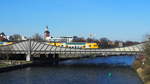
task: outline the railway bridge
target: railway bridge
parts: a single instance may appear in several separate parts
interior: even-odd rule
[[[75,58],[88,57],[107,56],[111,56],[128,55],[137,55],[142,53],[144,48],[143,46],[145,45],[141,44],[125,47],[118,48],[104,49],[90,49],[74,48],[69,48],[54,46],[47,44],[47,42],[42,42],[30,40],[26,40],[26,41],[17,42],[13,44],[5,46],[1,46],[0,49],[0,53],[3,54],[14,54],[19,56],[20,54],[24,54],[26,58],[26,61],[29,61],[33,58],[31,57],[36,57],[41,56],[39,57],[46,56],[49,58],[53,58],[55,59],[62,58]]]

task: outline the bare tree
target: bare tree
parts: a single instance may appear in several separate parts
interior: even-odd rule
[[[100,44],[101,48],[109,48],[109,44],[108,43],[110,40],[108,38],[104,37],[100,39]]]
[[[22,40],[22,36],[18,34],[15,34],[9,37],[10,42],[11,41],[21,41]]]
[[[2,50],[0,46],[0,59],[1,61],[2,55]],[[0,62],[0,63],[1,63],[2,62]]]
[[[5,47],[3,46],[3,47],[0,47],[0,59],[2,59],[2,60],[9,60],[9,53],[8,53],[11,48],[7,46]],[[7,50],[3,52],[3,50]],[[7,53],[6,51],[8,51]],[[5,52],[5,53],[4,53]]]
[[[37,34],[33,35],[31,39],[38,41],[44,41],[44,40],[40,34],[39,33],[35,33]]]
[[[86,42],[86,40],[82,37],[74,36],[73,39],[72,43],[73,42]]]
[[[149,37],[144,45],[144,55],[146,56],[147,60],[147,61],[150,65],[150,40]]]
[[[144,80],[145,82],[150,81],[150,35],[147,35],[146,37],[146,41],[144,45],[144,55],[146,59],[144,64],[146,65],[143,67],[143,74],[144,72],[143,76],[144,74]]]
[[[86,42],[97,42],[97,40],[93,38],[88,38],[87,37]]]

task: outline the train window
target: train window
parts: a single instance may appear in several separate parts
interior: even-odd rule
[[[85,46],[82,47],[85,48]]]
[[[97,45],[94,45],[94,47],[97,47]]]

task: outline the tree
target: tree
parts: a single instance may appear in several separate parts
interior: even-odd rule
[[[150,81],[150,40],[149,37],[144,45],[144,55],[146,60],[145,61],[145,65],[143,69],[144,70],[143,74],[144,72],[144,80],[146,81]]]
[[[124,41],[124,46],[130,46],[134,45],[139,44],[139,42],[133,41],[126,41],[125,43]]]
[[[107,38],[104,37],[100,39],[100,44],[101,48],[109,48],[109,44],[108,43],[110,40]]]
[[[9,60],[10,54],[8,53],[7,52],[9,52],[13,48],[11,46],[0,47],[0,60]],[[5,53],[3,53],[3,50],[6,50]],[[6,52],[6,51],[8,51]]]
[[[72,42],[86,42],[86,41],[83,37],[73,36],[73,38]]]
[[[15,34],[9,37],[10,42],[11,41],[21,41],[22,40],[22,36],[18,34]]]
[[[44,41],[44,40],[40,34],[36,33],[37,34],[33,35],[31,39],[38,41]]]
[[[0,61],[2,57],[2,50],[0,46]]]
[[[100,39],[101,41],[105,42],[109,42],[110,40],[108,38],[104,37]]]
[[[147,59],[147,63],[148,61],[150,65],[150,38],[149,41],[148,39],[144,45],[144,55],[145,55]]]
[[[93,38],[88,38],[87,37],[86,42],[97,42],[97,40]]]

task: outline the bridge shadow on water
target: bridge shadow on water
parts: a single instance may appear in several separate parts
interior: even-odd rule
[[[113,56],[109,57],[103,57],[89,58],[74,59],[71,59],[60,61],[58,66],[131,66],[135,60],[135,56]]]

